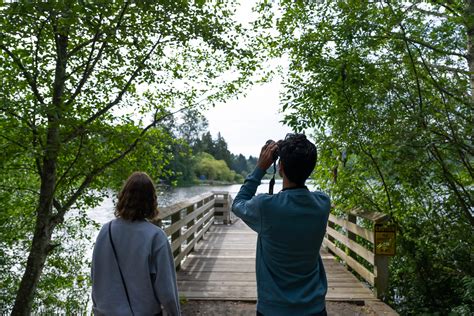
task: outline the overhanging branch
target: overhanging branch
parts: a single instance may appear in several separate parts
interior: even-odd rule
[[[39,92],[37,85],[37,83],[31,75],[27,70],[20,59],[9,49],[4,44],[0,44],[0,49],[4,51],[14,62],[20,70],[23,75],[25,78],[33,93],[37,99],[41,104],[44,104],[44,100],[40,93]]]
[[[145,67],[146,62],[161,42],[161,35],[156,42],[138,64],[136,68],[132,73],[126,83],[118,94],[115,99],[99,110],[81,124],[67,136],[64,140],[65,143],[73,139],[79,135],[85,130],[87,126],[100,117],[106,113],[115,106],[120,103],[123,97],[130,87],[133,82],[140,73]]]
[[[53,216],[52,222],[53,227],[60,223],[64,221],[64,215],[83,193],[92,182],[95,178],[112,165],[117,162],[124,158],[133,151],[144,136],[151,128],[155,127],[157,123],[184,110],[189,108],[194,105],[188,105],[190,106],[183,107],[173,112],[167,113],[158,117],[158,110],[155,112],[153,121],[143,129],[134,141],[121,153],[99,166],[93,169],[85,178],[82,182],[78,189],[72,195],[62,206],[56,215]]]

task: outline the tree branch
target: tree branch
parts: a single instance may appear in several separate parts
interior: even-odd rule
[[[66,137],[63,141],[67,142],[73,139],[82,133],[88,125],[107,112],[121,101],[123,97],[128,90],[132,83],[141,71],[145,67],[145,63],[149,58],[159,44],[161,40],[161,35],[156,42],[142,59],[139,63],[137,67],[133,72],[124,86],[113,101],[109,103],[105,106],[99,110],[81,124]]]
[[[452,13],[457,16],[461,16],[458,12],[448,5],[445,0],[441,1],[435,0],[433,0],[431,1],[439,5]]]
[[[49,19],[49,16],[46,20],[42,21],[42,22],[39,28],[38,32],[36,36],[37,39],[36,44],[36,48],[35,50],[33,63],[34,65],[34,71],[33,80],[36,84],[39,73],[39,69],[38,56],[40,47],[41,35],[44,28]]]
[[[74,159],[69,165],[62,175],[60,177],[56,184],[56,188],[60,188],[59,187],[61,183],[65,178],[73,167],[77,162],[79,158],[81,152],[83,148],[83,146],[84,134],[82,134],[80,138],[80,142],[79,147],[76,154]]]
[[[1,137],[18,146],[26,150],[28,150],[30,149],[26,146],[6,136],[2,134],[0,134],[0,138]]]
[[[439,151],[435,145],[432,145],[429,150],[436,160],[439,162],[448,185],[454,193],[459,201],[461,207],[468,219],[470,223],[474,226],[474,216],[471,215],[470,209],[474,202],[471,200],[469,192],[466,192],[465,188],[459,182],[451,173],[445,163]],[[468,199],[468,205],[464,200],[464,198],[459,191],[456,185],[459,185]]]
[[[423,100],[421,90],[420,82],[414,59],[411,50],[409,46],[407,37],[406,36],[406,31],[402,23],[398,23],[402,31],[403,37],[403,38],[412,66],[416,81],[418,97],[418,102],[420,110],[421,117],[420,118],[423,125],[425,125],[423,117]],[[394,15],[395,13],[390,3],[389,4],[390,10],[391,10]]]
[[[44,100],[40,93],[39,92],[36,81],[34,79],[26,69],[23,64],[21,60],[10,50],[5,45],[0,43],[0,49],[2,49],[14,62],[18,67],[25,78],[33,93],[37,99],[41,104],[44,104]]]
[[[74,92],[68,101],[67,100],[66,106],[70,106],[74,101],[76,97],[80,94],[84,85],[87,81],[92,73],[96,65],[99,61],[108,43],[108,41],[113,34],[114,36],[122,23],[124,16],[130,2],[127,1],[119,14],[117,22],[112,32],[110,32],[103,42],[92,64],[90,64],[92,59],[93,53],[95,50],[95,45],[101,34],[100,29],[100,21],[102,21],[102,14],[99,20],[97,31],[92,39],[91,39],[93,44],[87,60],[86,66],[84,70],[83,75],[79,83]]]
[[[362,145],[363,144],[359,144],[360,149],[369,157],[374,165],[381,180],[386,194],[389,207],[390,214],[393,208],[393,207],[388,187],[384,176],[377,162],[371,153],[367,149],[366,151]]]
[[[0,107],[0,111],[1,109],[3,112],[8,114],[15,118],[19,121],[24,123],[31,129],[35,128],[34,127],[28,120],[16,113],[5,107]],[[6,102],[8,102],[7,100]]]
[[[31,188],[19,187],[15,186],[3,185],[0,184],[0,189],[2,189],[10,191],[24,191],[28,192],[33,193],[36,195],[39,195],[39,191],[35,190]]]
[[[55,215],[52,221],[54,223],[53,227],[60,223],[64,221],[64,215],[69,209],[77,200],[80,196],[85,190],[91,184],[95,177],[102,173],[105,170],[115,163],[119,161],[125,157],[133,151],[146,133],[148,132],[148,130],[156,126],[157,123],[186,109],[193,106],[190,105],[177,110],[173,112],[170,112],[159,117],[157,117],[158,113],[158,110],[155,112],[153,121],[141,131],[137,138],[121,153],[111,159],[100,166],[95,168],[88,174],[74,194],[66,201],[62,207],[60,212]]]
[[[465,54],[444,50],[419,39],[416,39],[408,37],[396,32],[389,32],[388,35],[383,35],[357,36],[353,38],[362,38],[385,39],[397,39],[420,45],[431,50],[444,55],[455,56],[461,57],[467,60],[469,55]]]
[[[427,72],[430,77],[434,87],[439,91],[451,97],[461,103],[469,106],[473,105],[470,102],[463,99],[458,96],[458,95],[451,92],[446,89],[440,85],[434,76],[431,70],[423,57],[421,50],[418,47],[417,49],[423,65]]]
[[[426,15],[435,16],[441,18],[448,18],[451,16],[442,13],[440,12],[433,11],[429,10],[427,10],[420,8],[415,5],[416,6],[412,6],[411,10],[412,9]]]
[[[68,54],[68,57],[72,57],[82,49],[86,47],[90,44],[91,44],[94,46],[97,40],[103,33],[99,31],[100,29],[99,27],[97,31],[91,39],[86,40],[70,50]]]

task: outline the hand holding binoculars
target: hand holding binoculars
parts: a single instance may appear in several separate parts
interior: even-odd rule
[[[277,148],[273,153],[272,158],[273,162],[274,162],[278,159],[279,155],[279,148]],[[272,144],[276,142],[270,139],[266,142],[265,146],[271,145]],[[277,144],[278,146],[278,143]]]

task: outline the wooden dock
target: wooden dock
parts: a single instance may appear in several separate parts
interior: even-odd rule
[[[255,264],[256,244],[257,235],[240,220],[231,225],[212,225],[201,241],[195,245],[194,251],[190,253],[177,273],[179,291],[181,295],[190,300],[225,300],[256,301],[257,296],[256,289]],[[326,297],[327,301],[340,301],[357,302],[378,301],[371,290],[365,286],[327,251],[321,250],[323,260],[328,280],[328,292]]]

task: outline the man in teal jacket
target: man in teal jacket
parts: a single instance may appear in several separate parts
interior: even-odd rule
[[[317,155],[315,146],[301,134],[288,134],[285,139],[276,143],[272,141],[263,146],[256,168],[246,179],[235,199],[232,208],[233,212],[245,222],[250,228],[258,233],[256,259],[256,271],[258,296],[257,315],[277,316],[282,315],[326,315],[325,300],[327,289],[327,279],[319,251],[325,234],[330,208],[330,198],[322,192],[310,192],[305,185],[305,181],[310,175],[315,167]],[[283,190],[275,195],[266,194],[254,195],[266,171],[276,158],[276,153],[280,157],[278,168],[283,180]]]

